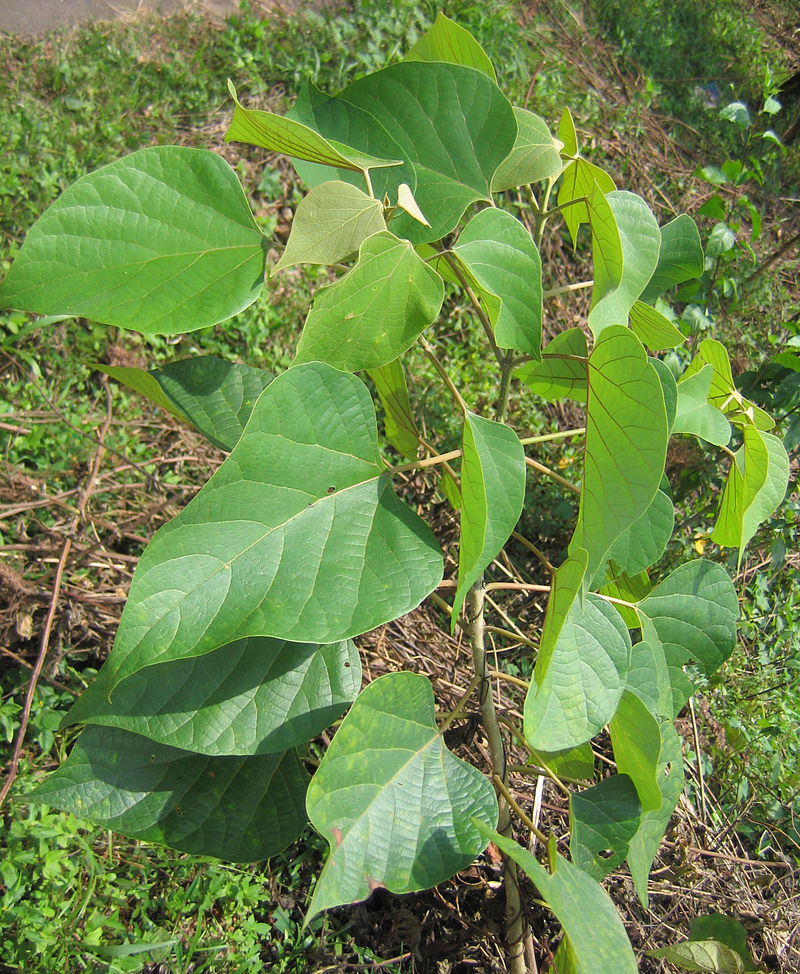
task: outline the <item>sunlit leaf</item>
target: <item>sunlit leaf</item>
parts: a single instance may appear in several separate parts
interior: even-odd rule
[[[752,425],[763,431],[771,430],[775,424],[771,417],[763,410],[745,398],[738,390],[733,381],[730,362],[727,351],[721,343],[713,339],[705,339],[698,345],[695,356],[683,375],[682,382],[709,365],[712,366],[714,373],[709,392],[708,402],[722,411],[729,421],[740,427]]]
[[[405,60],[438,61],[448,62],[472,67],[488,75],[495,82],[496,74],[490,60],[474,37],[464,28],[439,12],[432,25],[414,45],[405,56]]]
[[[566,397],[582,402],[586,402],[588,363],[586,338],[581,328],[572,328],[558,334],[546,345],[540,362],[534,361],[528,362],[517,370],[515,375],[536,394],[549,401],[553,401]]]
[[[539,116],[523,108],[514,107],[513,111],[518,125],[518,134],[512,150],[496,171],[492,180],[492,193],[498,193],[524,185],[537,182],[557,176],[563,168],[559,152],[560,144],[551,134],[546,122]]]
[[[654,351],[659,351],[677,347],[685,342],[685,337],[667,318],[654,308],[637,299],[629,311],[630,326],[642,343],[648,348]]]
[[[614,750],[614,755],[619,773],[627,775],[633,783],[644,811],[656,810],[661,807],[662,797],[658,775],[658,765],[662,741],[660,723],[636,694],[627,690],[623,694],[617,711],[609,724],[609,730]]]
[[[710,365],[705,365],[700,370],[682,378],[678,385],[678,396],[676,416],[672,428],[673,433],[693,434],[710,443],[724,447],[730,441],[731,427],[723,412],[709,401],[711,384],[714,378],[714,368]]]

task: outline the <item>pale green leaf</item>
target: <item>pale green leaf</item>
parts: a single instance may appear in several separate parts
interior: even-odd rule
[[[357,263],[346,275],[333,284],[317,291],[297,348],[296,363],[322,361],[336,368],[352,372],[386,365],[411,347],[423,330],[437,318],[443,301],[444,287],[440,276],[422,260],[408,241],[399,239],[386,230],[368,237],[361,246]]]
[[[634,603],[646,596],[651,589],[648,575],[645,570],[632,576],[622,570],[614,561],[609,561],[604,585],[598,589],[598,593],[616,600],[613,604],[628,629],[637,629],[641,627],[641,622],[635,609],[630,605],[622,604],[627,602]]]
[[[743,960],[737,952],[728,946],[715,940],[690,940],[648,951],[648,956],[665,959],[683,970],[691,972],[701,972],[701,974],[744,974],[746,969]]]
[[[622,571],[630,575],[635,575],[645,570],[657,562],[663,553],[672,534],[675,519],[673,502],[663,491],[657,490],[652,502],[645,512],[617,538],[608,553],[607,558],[614,561]]]
[[[622,696],[616,713],[609,723],[609,730],[619,773],[628,775],[634,785],[644,811],[656,810],[661,807],[662,797],[658,775],[658,765],[662,740],[660,723],[637,695],[626,689]]]
[[[294,751],[250,757],[211,757],[163,745],[119,728],[90,725],[81,733],[66,761],[38,787],[31,797],[136,839],[161,843],[186,852],[238,862],[260,861],[281,852],[297,838],[307,823],[304,800],[308,778]]]
[[[625,928],[610,898],[599,883],[576,866],[556,854],[555,849],[550,849],[551,872],[547,871],[532,854],[511,839],[490,830],[476,822],[486,839],[495,843],[501,851],[513,859],[530,878],[549,907],[562,925],[565,937],[570,943],[575,974],[637,974],[638,968]]]
[[[518,125],[518,134],[512,150],[496,171],[492,180],[492,193],[498,193],[524,185],[554,178],[561,172],[562,165],[559,149],[561,144],[552,136],[546,123],[541,117],[523,108],[514,107],[513,111]]]
[[[285,155],[330,167],[340,168],[361,174],[368,170],[401,166],[402,159],[377,157],[324,137],[312,128],[291,118],[260,110],[247,109],[239,102],[235,88],[229,80],[228,88],[235,105],[233,119],[225,135],[225,142],[236,141],[262,147]]]
[[[461,479],[461,532],[458,571],[458,583],[450,622],[454,629],[466,594],[503,547],[510,536],[522,512],[525,491],[526,473],[524,450],[516,434],[509,426],[466,412],[463,425]]]
[[[673,433],[693,434],[708,442],[718,446],[725,446],[730,441],[731,427],[723,412],[709,401],[710,390],[714,375],[713,365],[705,365],[699,371],[683,376],[678,384],[677,412],[672,428]]]
[[[420,209],[410,188],[407,184],[401,183],[398,188],[397,202],[397,206],[408,214],[425,227],[430,227],[430,224]]]
[[[656,220],[646,203],[639,197],[627,191],[608,193],[607,199],[613,214],[618,231],[622,253],[622,274],[618,286],[606,293],[594,291],[588,323],[595,337],[610,326],[627,324],[630,311],[649,281],[657,265],[660,245],[660,234]]]
[[[472,218],[460,235],[454,250],[461,262],[482,287],[500,299],[500,305],[496,315],[488,308],[498,346],[528,353],[538,360],[541,352],[542,304],[541,261],[538,251],[529,233],[519,221],[506,211],[487,207]]]
[[[515,375],[535,393],[548,401],[553,401],[566,397],[582,402],[586,402],[587,386],[587,347],[585,335],[580,328],[572,328],[558,334],[548,343],[543,352],[541,362],[530,361],[517,370]]]
[[[573,747],[593,738],[616,712],[626,682],[631,650],[628,630],[611,604],[593,595],[580,596],[586,562],[584,552],[570,557],[555,573],[534,673],[524,704],[524,736],[533,749],[554,751]]]
[[[638,829],[641,806],[634,784],[626,774],[621,773],[604,779],[590,789],[573,793],[570,799],[570,855],[575,865],[597,880],[601,880],[626,859],[629,842]]]
[[[264,239],[253,218],[243,191],[231,167],[213,152],[177,146],[145,148],[78,179],[52,204],[28,232],[25,242],[0,289],[0,306],[45,314],[71,314],[149,334],[174,334],[206,327],[231,317],[253,303],[262,289],[265,263]]]
[[[672,682],[663,647],[650,621],[645,619],[644,630],[644,638],[633,645],[626,689],[636,695],[653,715],[661,721],[670,720],[674,717]]]
[[[665,465],[668,434],[666,413],[661,383],[640,342],[627,328],[611,326],[602,332],[589,359],[584,473],[578,522],[569,551],[584,547],[590,554],[586,580],[591,580],[603,564],[612,545],[652,504],[660,484]]]
[[[310,87],[302,91],[291,114],[329,139],[337,139],[360,150],[389,158],[404,158],[404,165],[371,173],[374,197],[395,199],[400,182],[408,185],[431,227],[426,228],[407,214],[397,214],[392,221],[392,232],[415,243],[436,241],[454,229],[469,205],[480,200],[490,201],[493,174],[513,148],[518,128],[511,105],[491,78],[474,68],[443,62],[403,61],[357,80],[332,98]],[[308,163],[297,162],[297,171],[309,187],[324,181],[323,170]],[[391,106],[391,124],[387,124],[386,106]],[[340,177],[352,181],[344,169]]]
[[[714,375],[710,386],[708,399],[709,403],[722,411],[730,422],[743,428],[752,425],[763,431],[771,430],[775,424],[771,417],[762,409],[745,398],[734,385],[727,349],[715,339],[704,339],[698,346],[694,358],[682,376],[682,382],[709,365],[713,367]]]
[[[565,107],[560,118],[558,132],[558,137],[562,144],[561,155],[565,158],[572,158],[578,155],[579,149],[576,129],[569,109]]]
[[[411,407],[405,375],[401,361],[396,359],[386,365],[368,370],[374,384],[384,410],[384,425],[387,440],[400,454],[411,460],[416,459],[420,436]]]
[[[405,57],[405,61],[440,61],[463,65],[477,69],[496,81],[495,70],[490,60],[474,37],[464,28],[439,12],[433,24],[408,52]]]
[[[340,718],[361,688],[361,668],[356,647],[349,641],[322,647],[254,637],[240,640],[198,657],[146,667],[125,680],[108,700],[106,675],[103,670],[70,710],[63,724],[88,723],[122,728],[163,744],[209,755],[250,755],[282,752],[304,744]]]
[[[693,917],[690,926],[689,940],[693,941],[714,940],[731,948],[738,953],[744,964],[745,972],[757,972],[758,968],[747,946],[747,931],[741,923],[732,917],[716,913]]]
[[[594,754],[589,741],[575,747],[557,751],[550,751],[536,750],[534,754],[535,762],[545,767],[560,778],[587,780],[594,777]]]
[[[379,677],[363,690],[339,728],[308,788],[307,807],[311,823],[330,844],[330,853],[315,888],[308,917],[328,908],[366,898],[374,888],[383,886],[395,893],[431,888],[466,867],[486,845],[477,823],[496,824],[498,811],[494,789],[483,774],[448,751],[434,721],[434,695],[428,678],[407,671]]]
[[[295,212],[290,235],[285,251],[271,273],[298,264],[334,264],[356,253],[366,238],[386,228],[381,204],[351,184],[334,180],[321,184],[313,189],[302,199]]]
[[[676,414],[678,393],[676,380],[672,372],[665,362],[658,358],[649,355],[648,360],[657,373],[662,387],[667,418],[667,427],[671,431]]]
[[[591,232],[594,279],[592,297],[593,306],[604,297],[618,288],[623,276],[623,254],[620,233],[613,210],[608,199],[595,180],[588,195],[587,208]],[[621,320],[618,324],[626,323]]]
[[[262,394],[234,451],[180,515],[157,532],[138,564],[109,662],[112,686],[146,665],[201,655],[244,636],[268,636],[298,642],[338,642],[408,612],[436,587],[442,577],[442,554],[425,524],[394,495],[378,451],[376,417],[370,396],[362,381],[319,362],[292,368],[278,377]]]
[[[190,423],[215,445],[226,451],[231,451],[238,441],[259,396],[272,380],[272,375],[264,370],[230,362],[213,356],[199,356],[172,362],[149,372],[133,367],[115,367],[99,365],[95,367],[131,388],[145,395],[157,404]]]
[[[630,309],[629,315],[631,328],[643,344],[648,348],[654,351],[659,351],[674,348],[685,342],[685,336],[667,318],[654,308],[638,299]]]
[[[587,201],[596,185],[601,193],[607,194],[615,190],[615,184],[606,172],[583,158],[577,158],[570,162],[564,171],[557,200],[575,247],[579,226],[590,221],[589,211]],[[564,140],[559,128],[559,139]]]
[[[643,302],[650,305],[670,288],[701,276],[704,268],[702,247],[699,233],[693,219],[686,214],[681,214],[669,223],[660,228],[660,246],[658,263],[649,282],[640,297]]]

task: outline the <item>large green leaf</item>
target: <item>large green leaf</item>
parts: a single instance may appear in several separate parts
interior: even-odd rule
[[[414,45],[405,56],[405,61],[440,61],[463,65],[477,69],[496,81],[495,70],[490,60],[474,37],[464,28],[439,12],[432,25]]]
[[[381,203],[350,184],[339,180],[331,180],[313,188],[301,201],[295,213],[289,238],[285,251],[271,273],[302,263],[321,264],[334,264],[358,252],[365,239],[373,234],[386,229]]]
[[[708,561],[699,559],[680,566],[637,605],[637,613],[645,620],[644,635],[654,651],[661,643],[673,686],[673,717],[680,710],[691,692],[692,684],[683,672],[683,666],[690,662],[698,666],[705,676],[710,676],[730,655],[735,645],[738,601],[731,579],[723,567]]]
[[[111,686],[145,666],[199,655],[246,636],[271,636],[296,642],[338,642],[408,612],[436,587],[442,576],[442,554],[425,523],[394,495],[378,452],[376,419],[371,397],[360,379],[314,362],[285,371],[263,392],[234,451],[179,516],[157,532],[138,564],[109,663]]]
[[[731,427],[723,412],[709,401],[710,389],[715,374],[712,365],[705,365],[700,370],[682,378],[678,385],[677,411],[672,427],[672,433],[693,434],[717,446],[725,446],[730,441]]]
[[[534,392],[550,402],[564,397],[568,397],[581,402],[585,402],[587,393],[587,349],[586,338],[581,328],[572,328],[558,334],[546,346],[540,362],[530,361],[516,371],[516,376]]]
[[[646,908],[648,903],[647,887],[649,872],[665,831],[682,792],[684,783],[683,760],[680,737],[672,723],[667,721],[660,724],[662,741],[656,771],[656,776],[662,796],[660,808],[643,812],[637,832],[630,842],[627,858],[634,884],[640,900]]]
[[[663,647],[651,623],[646,619],[644,627],[645,633],[644,638],[633,645],[626,689],[636,695],[653,715],[661,721],[672,719],[675,715],[672,682]]]
[[[635,575],[645,570],[657,562],[663,553],[672,534],[675,519],[673,502],[663,491],[657,490],[651,505],[614,543],[608,553],[607,558],[614,561],[622,571],[630,575]]]
[[[604,779],[591,788],[570,795],[570,854],[575,865],[597,880],[601,880],[626,859],[629,842],[638,829],[641,806],[634,784],[626,774],[617,774]]]
[[[684,373],[681,381],[685,381],[708,365],[712,367],[714,373],[709,390],[708,400],[711,405],[721,410],[731,422],[740,427],[754,426],[758,429],[765,431],[771,430],[775,425],[773,420],[766,412],[743,396],[734,384],[728,352],[721,343],[713,339],[704,339],[698,346],[694,358]]]
[[[0,289],[0,307],[50,314],[72,314],[150,334],[174,334],[208,326],[236,315],[254,301],[262,288],[265,262],[265,244],[234,172],[222,158],[212,152],[175,146],[145,148],[79,179],[58,198],[29,231],[21,250]]]
[[[245,108],[239,101],[233,84],[229,81],[228,87],[235,104],[233,118],[225,136],[226,142],[237,141],[254,145],[323,166],[339,168],[364,175],[369,169],[402,166],[402,159],[390,159],[378,157],[359,151],[339,142],[326,139],[310,127],[291,118],[264,111]]]
[[[541,350],[542,304],[541,260],[537,249],[529,233],[517,219],[505,211],[494,208],[486,208],[473,217],[461,233],[454,250],[460,260],[482,287],[500,298],[499,313],[493,315],[494,307],[489,310],[498,345],[526,353],[539,359]]]
[[[703,251],[698,230],[692,218],[686,214],[682,214],[660,229],[660,245],[658,262],[650,280],[641,295],[641,300],[647,304],[652,304],[666,291],[671,287],[701,276],[704,268]]]
[[[661,747],[660,721],[651,713],[644,702],[634,693],[626,689],[622,696],[617,711],[608,725],[619,773],[628,776],[633,783],[644,811],[656,810],[661,807],[662,799],[657,771]]]
[[[593,579],[615,541],[646,512],[654,500],[664,469],[668,436],[667,419],[661,383],[640,342],[627,328],[617,326],[605,329],[598,339],[588,362],[588,389],[584,473],[578,522],[570,549],[585,548],[589,553],[587,580]]]
[[[432,887],[467,866],[486,845],[473,820],[493,825],[497,822],[497,801],[491,784],[477,769],[449,753],[434,721],[434,697],[428,678],[411,672],[391,673],[372,682],[362,691],[336,734],[308,788],[307,809],[311,823],[330,843],[330,853],[315,888],[308,916],[331,907],[366,898],[375,887],[384,886],[395,894]]]
[[[301,93],[291,114],[328,138],[338,139],[366,152],[406,160],[403,166],[372,173],[374,196],[395,199],[400,183],[408,184],[421,211],[432,225],[428,229],[405,214],[393,218],[392,231],[417,243],[437,240],[454,229],[469,204],[490,199],[493,173],[512,150],[518,129],[511,105],[491,78],[474,68],[442,62],[403,61],[360,79],[333,98],[309,87]],[[298,173],[310,187],[324,180],[319,167],[297,162]],[[344,170],[340,178],[353,181]]]
[[[560,143],[553,138],[545,121],[539,116],[523,108],[514,107],[513,111],[518,125],[518,133],[512,150],[496,171],[492,179],[492,193],[498,193],[524,185],[555,177],[560,173],[562,166],[559,150]]]
[[[34,791],[35,798],[133,838],[162,843],[185,852],[214,856],[231,861],[260,861],[280,852],[299,836],[307,821],[303,804],[308,778],[294,751],[251,757],[210,757],[162,745],[122,729],[91,725],[81,733],[67,760]]]
[[[598,882],[579,868],[556,854],[554,842],[548,848],[551,870],[547,871],[531,853],[512,840],[476,823],[487,839],[493,841],[502,852],[514,860],[531,879],[541,895],[562,925],[565,938],[569,940],[574,974],[637,974],[638,968],[625,928],[609,896]]]
[[[357,651],[350,641],[325,646],[291,643],[260,637],[239,640],[202,656],[146,667],[122,682],[109,701],[106,691],[107,683],[103,671],[72,707],[64,722],[97,724],[123,728],[167,745],[209,755],[250,755],[282,752],[305,743],[342,716],[361,688],[361,669]]]
[[[164,408],[195,426],[204,436],[221,449],[229,451],[236,445],[259,396],[272,380],[272,375],[264,370],[229,362],[214,356],[199,356],[193,358],[175,361],[149,372],[135,367],[95,366],[100,370],[145,396]]]
[[[789,459],[779,438],[748,425],[743,432],[743,444],[732,461],[717,520],[710,539],[723,546],[739,548],[738,564],[740,565],[745,547],[760,525],[772,515],[785,496],[789,479]]]
[[[593,738],[614,715],[625,687],[631,652],[631,644],[627,629],[613,606],[597,596],[580,596],[586,563],[586,552],[579,552],[569,558],[555,573],[534,673],[524,704],[524,735],[530,746],[537,750],[554,751],[573,747]]]
[[[401,454],[409,459],[416,459],[420,436],[412,411],[405,375],[401,361],[396,359],[386,365],[369,370],[369,375],[374,383],[384,410],[384,424],[387,441]]]
[[[463,452],[461,471],[461,533],[458,572],[458,582],[451,619],[453,629],[462,605],[468,591],[503,547],[517,523],[523,508],[526,480],[526,471],[524,450],[515,432],[508,426],[467,412],[464,419],[462,444]]]
[[[337,368],[352,372],[386,365],[411,347],[421,332],[437,318],[443,301],[444,287],[440,276],[422,260],[408,241],[399,239],[386,230],[368,237],[361,246],[357,263],[347,274],[334,284],[318,290],[298,345],[296,362],[323,361]]]
[[[620,191],[607,194],[607,198],[618,230],[622,254],[622,273],[618,285],[611,290],[593,292],[593,301],[588,320],[589,326],[596,338],[608,326],[627,324],[630,311],[649,281],[657,265],[660,243],[659,229],[655,218],[644,200],[629,192]]]

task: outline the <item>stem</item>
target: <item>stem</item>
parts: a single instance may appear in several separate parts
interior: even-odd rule
[[[444,454],[438,454],[434,456],[419,460],[410,461],[401,465],[390,467],[388,472],[392,475],[405,472],[424,468],[441,464],[447,464],[450,460],[458,458],[462,455],[462,450],[455,450]]]
[[[519,439],[523,446],[583,435],[587,432],[585,426],[573,429],[551,433],[552,434],[538,435]]]
[[[445,260],[467,295],[482,326],[498,363],[502,365],[503,355],[496,343],[492,325],[477,296],[468,282],[457,259],[447,250],[444,254]]]
[[[565,293],[574,292],[583,289],[591,287],[595,284],[593,280],[578,282],[543,291],[543,299],[547,299]]]
[[[473,692],[481,682],[481,676],[476,673],[473,677],[465,691],[452,711],[443,720],[439,726],[439,731],[441,735],[449,726],[463,711]]]
[[[544,474],[571,491],[580,495],[581,491],[580,487],[575,485],[550,468],[526,456],[525,463],[536,471]]]
[[[526,827],[546,846],[548,839],[546,835],[539,829],[520,807],[504,784],[497,775],[493,775],[492,779],[495,785]]]
[[[425,352],[449,389],[461,411],[465,414],[468,410],[467,406],[455,385],[436,355],[430,343],[421,335],[419,340]]]
[[[510,388],[514,362],[512,355],[510,353],[506,356],[502,356],[499,363],[501,368],[500,385],[500,389],[498,395],[498,400],[495,412],[495,418],[497,422],[503,423],[507,414],[510,392]]]
[[[555,568],[544,553],[530,541],[517,531],[512,531],[512,537],[526,548],[537,557],[537,559],[541,562],[551,575],[555,573]]]
[[[537,250],[541,250],[541,246],[545,227],[549,215],[547,209],[552,190],[558,177],[551,177],[547,182],[541,201],[535,216],[535,228],[534,233]]]

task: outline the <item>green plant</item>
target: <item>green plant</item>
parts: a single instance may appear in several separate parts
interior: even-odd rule
[[[60,769],[37,788],[36,797],[126,834],[234,861],[260,860],[283,851],[310,823],[331,846],[308,915],[365,897],[379,885],[398,892],[428,888],[466,867],[491,839],[504,853],[510,969],[523,971],[526,936],[521,867],[565,928],[556,963],[586,972],[635,971],[633,951],[600,879],[627,858],[640,898],[646,903],[648,872],[683,785],[681,745],[673,720],[697,685],[729,658],[735,639],[738,600],[724,567],[698,559],[659,579],[656,565],[673,531],[674,510],[663,469],[670,435],[699,436],[731,456],[714,539],[741,552],[786,492],[788,459],[767,415],[736,390],[724,346],[706,339],[677,382],[656,355],[684,338],[652,305],[667,290],[703,273],[697,228],[685,215],[660,228],[646,205],[582,155],[571,115],[565,110],[555,139],[541,118],[506,101],[487,56],[468,32],[441,16],[399,63],[361,78],[332,98],[308,85],[288,117],[247,109],[237,100],[228,138],[285,153],[309,188],[273,274],[301,264],[327,265],[339,276],[316,291],[292,366],[278,376],[211,356],[190,357],[152,370],[104,366],[104,371],[191,423],[230,455],[186,509],[156,534],[140,560],[111,656],[63,723],[85,725]],[[231,168],[210,151],[164,146],[142,150],[81,178],[35,223],[0,289],[0,306],[41,313],[77,315],[149,334],[186,333],[229,318],[258,299],[268,246]],[[511,590],[550,593],[542,630],[525,638],[537,652],[515,740],[528,757],[513,773],[550,779],[571,798],[570,863],[514,800],[507,754],[512,742],[496,712],[486,661],[486,594]],[[451,712],[438,714],[428,678],[408,671],[383,676],[364,687],[355,637],[412,610],[430,595],[463,631],[473,656],[466,694]],[[440,319],[446,283],[461,292],[483,333],[496,402],[480,413],[452,380]],[[517,533],[529,471],[557,483],[579,503],[567,556],[557,569],[534,542]],[[443,553],[429,526],[391,487],[395,477],[430,468],[460,518],[458,571],[443,581]],[[429,358],[462,431],[460,448],[441,453],[435,430],[420,432],[402,359],[414,345]],[[553,433],[512,429],[507,417],[514,384],[530,396],[584,403],[585,425]],[[540,248],[557,215],[593,264],[593,280],[543,283]],[[443,735],[476,697],[492,767],[482,770],[455,757]],[[542,347],[543,310],[549,300],[592,286],[588,331],[569,327]],[[554,440],[581,442],[582,478],[579,487],[529,453]],[[493,566],[509,540],[534,555],[522,581],[504,582]],[[596,776],[590,742],[608,726],[619,775]],[[392,460],[381,455],[374,402],[358,372],[367,373],[381,405]],[[513,839],[526,829],[547,845],[549,870]],[[501,206],[516,189],[528,203],[523,222]],[[338,729],[326,750],[316,738],[334,723]],[[728,450],[732,426],[742,434],[739,452]]]

